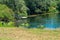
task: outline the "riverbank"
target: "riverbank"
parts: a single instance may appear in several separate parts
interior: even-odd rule
[[[38,29],[30,29],[22,28],[10,27],[12,28],[6,27],[7,28],[3,27],[0,27],[0,40],[60,40],[60,31],[58,30],[50,30]]]

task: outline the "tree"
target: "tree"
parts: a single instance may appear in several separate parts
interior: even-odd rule
[[[7,5],[7,6],[13,10],[14,14],[15,23],[17,24],[14,25],[18,26],[16,20],[17,22],[19,20],[21,16],[27,16],[27,7],[25,6],[25,2],[22,0],[0,0],[0,3],[3,4]]]
[[[31,12],[28,14],[36,14],[34,13],[38,14],[42,14],[49,11],[47,3],[48,0],[47,1],[45,0],[27,0],[29,1],[25,0],[26,4],[26,6],[30,9],[27,11]]]
[[[0,4],[0,20],[4,19],[5,20],[3,21],[8,20],[12,21],[14,19],[14,15],[13,17],[14,13],[12,10],[12,9],[9,8],[5,5]],[[6,20],[6,18],[7,18],[7,19]]]

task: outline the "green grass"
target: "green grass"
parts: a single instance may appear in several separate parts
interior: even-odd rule
[[[3,22],[0,22],[0,27],[13,27],[14,25],[14,23],[12,22],[7,23]],[[3,24],[2,25],[2,23],[3,23]]]
[[[1,40],[12,40],[14,39],[3,37],[1,38],[0,39]]]

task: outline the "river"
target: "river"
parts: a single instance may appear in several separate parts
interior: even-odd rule
[[[50,14],[48,15],[39,15],[35,17],[30,17],[26,19],[23,19],[23,23],[28,23],[29,24],[28,28],[38,28],[38,27],[43,25],[45,29],[46,28],[52,29],[59,28],[60,28],[60,14]]]

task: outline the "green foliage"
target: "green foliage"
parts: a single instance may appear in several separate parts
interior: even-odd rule
[[[22,23],[20,26],[28,28],[29,27],[29,23]]]
[[[19,10],[19,15],[22,16],[27,16],[27,8],[25,3],[24,0],[19,0],[19,2],[17,6],[18,12]]]
[[[44,29],[46,27],[43,25],[38,25],[39,30],[40,29]]]
[[[59,9],[56,9],[57,8],[57,4],[60,4],[60,0],[27,0],[29,1],[25,0],[0,0],[0,3],[4,3],[5,4],[9,7],[13,9],[11,10],[16,10],[19,15],[22,16],[28,16],[26,15],[30,13],[31,14],[35,13],[39,14],[47,12],[53,12],[49,10],[53,10],[54,12],[58,10]],[[50,7],[54,7],[55,8],[55,10],[52,8]],[[27,12],[28,12],[28,13],[27,14]]]
[[[14,22],[11,22],[11,21],[7,23],[5,22],[0,22],[0,27],[14,27]]]
[[[16,20],[15,21],[19,20],[19,18],[20,16],[25,17],[29,16],[27,15],[30,14],[28,15],[33,14],[40,14],[51,13],[55,13],[53,14],[60,12],[60,0],[27,0],[29,1],[25,0],[0,0],[0,18],[5,18],[6,19],[7,18],[13,21],[15,17]],[[27,24],[26,24],[27,26],[29,25]]]
[[[5,5],[0,4],[0,18],[5,18],[6,17],[11,20],[15,17],[13,17],[14,14],[12,10]]]

